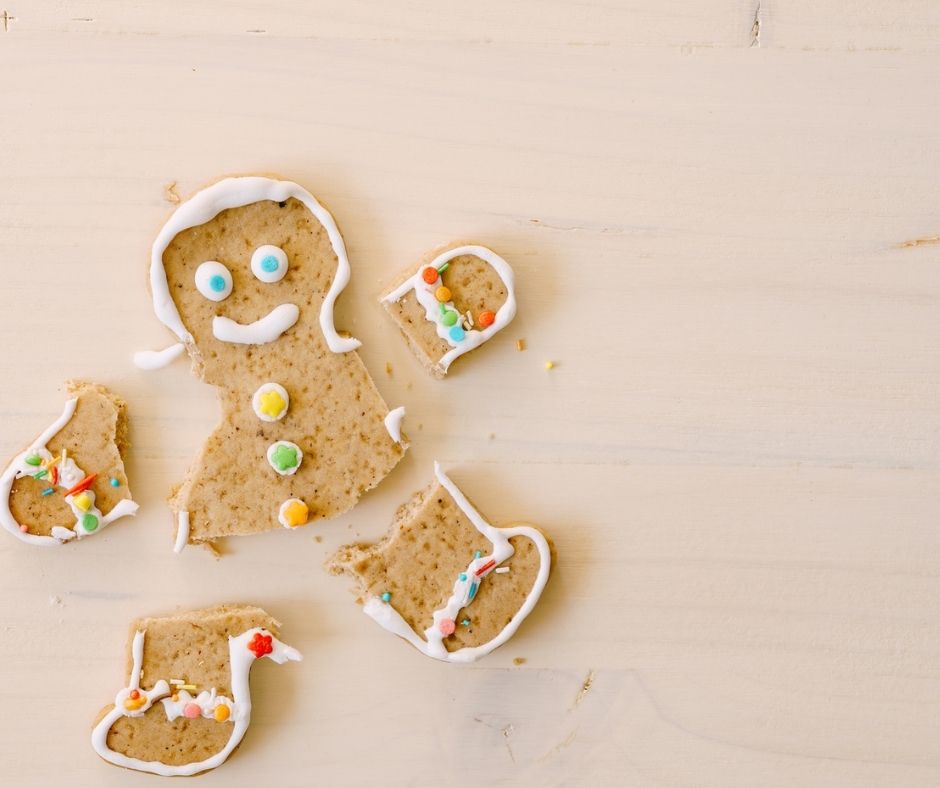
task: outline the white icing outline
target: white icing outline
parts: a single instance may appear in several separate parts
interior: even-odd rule
[[[175,343],[159,351],[152,351],[148,350],[135,352],[133,358],[134,365],[141,370],[150,371],[161,369],[169,365],[185,351],[185,345],[181,343]]]
[[[242,324],[225,316],[214,316],[212,326],[213,334],[218,340],[230,343],[255,345],[266,344],[276,341],[280,336],[297,322],[300,312],[299,307],[291,302],[278,305],[265,316],[249,324]]]
[[[477,245],[464,245],[442,252],[431,263],[422,264],[416,273],[404,281],[400,286],[383,296],[381,302],[386,303],[398,301],[413,289],[419,302],[425,309],[427,319],[436,325],[438,336],[448,342],[452,347],[437,363],[445,372],[456,358],[478,347],[511,322],[516,313],[516,301],[514,287],[514,271],[504,259],[488,248]],[[438,319],[440,304],[422,277],[424,269],[430,267],[438,269],[446,263],[462,255],[471,255],[483,260],[495,270],[507,289],[507,298],[495,314],[494,322],[483,330],[473,329],[466,331],[463,339],[456,341],[450,338],[449,331]],[[453,308],[452,302],[446,302],[449,306]],[[442,283],[444,277],[438,276]]]
[[[249,725],[251,709],[249,677],[250,669],[258,659],[246,646],[256,632],[272,636],[272,652],[264,656],[280,664],[289,661],[302,661],[302,655],[295,649],[281,642],[264,628],[252,628],[238,636],[228,638],[233,713],[229,719],[217,724],[226,724],[234,718],[232,734],[223,749],[205,760],[177,766],[171,766],[158,761],[145,761],[127,756],[110,749],[107,744],[107,734],[115,722],[123,716],[141,716],[155,701],[170,694],[170,689],[166,681],[161,678],[150,691],[140,691],[139,682],[143,659],[144,632],[136,631],[132,647],[133,664],[129,686],[118,692],[114,707],[94,728],[91,735],[91,745],[98,755],[108,762],[118,766],[165,776],[188,776],[219,767],[240,743]],[[123,699],[135,688],[147,698],[147,703],[140,709],[130,712],[123,707]]]
[[[25,466],[25,458],[32,454],[49,454],[46,445],[73,417],[78,401],[77,397],[68,400],[65,404],[62,414],[38,436],[26,450],[15,456],[0,477],[0,524],[7,530],[23,542],[40,546],[57,546],[76,538],[86,538],[102,531],[107,525],[124,516],[135,515],[140,505],[130,499],[122,499],[105,515],[100,516],[100,511],[95,508],[92,513],[99,517],[99,525],[93,532],[80,533],[64,526],[54,526],[51,530],[51,535],[42,535],[25,533],[20,530],[21,524],[15,520],[9,507],[9,499],[14,481]],[[74,496],[69,496],[65,499],[75,513],[76,509],[70,499]]]
[[[434,467],[436,478],[452,497],[457,505],[473,524],[493,545],[493,554],[473,560],[467,570],[467,575],[476,564],[482,565],[495,558],[497,567],[513,555],[514,550],[508,539],[513,536],[525,536],[533,541],[539,553],[540,565],[535,581],[523,604],[502,631],[488,642],[476,647],[466,647],[449,653],[443,645],[443,637],[438,627],[440,620],[454,617],[447,614],[449,608],[460,604],[457,594],[458,581],[455,585],[455,592],[444,606],[433,614],[433,623],[423,634],[429,639],[423,640],[390,603],[384,603],[379,596],[369,597],[362,610],[385,629],[405,639],[425,655],[446,662],[469,663],[487,654],[507,641],[534,608],[547,582],[550,571],[551,554],[547,541],[540,531],[530,526],[522,525],[505,528],[496,528],[487,523],[445,473],[436,461]]]
[[[188,543],[190,530],[189,511],[179,511],[178,517],[177,533],[173,549],[176,554],[181,553]]]
[[[326,230],[333,250],[337,257],[337,270],[321,306],[319,318],[321,330],[331,351],[337,353],[350,352],[362,344],[358,339],[340,337],[334,327],[334,309],[336,300],[350,280],[350,268],[344,242],[333,217],[311,194],[296,183],[257,176],[225,178],[207,187],[179,206],[161,230],[154,242],[151,254],[150,281],[155,313],[160,321],[169,328],[187,345],[194,343],[193,337],[186,329],[170,292],[163,263],[163,254],[175,236],[183,231],[206,223],[223,211],[265,200],[283,202],[292,197],[304,204]]]
[[[401,444],[402,440],[401,433],[401,427],[402,421],[406,414],[406,410],[404,405],[394,409],[387,414],[384,420],[385,426],[392,440],[396,443]]]

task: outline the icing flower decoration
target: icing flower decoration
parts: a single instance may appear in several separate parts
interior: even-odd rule
[[[247,645],[248,649],[254,653],[257,659],[269,654],[273,652],[272,635],[264,635],[257,631]]]

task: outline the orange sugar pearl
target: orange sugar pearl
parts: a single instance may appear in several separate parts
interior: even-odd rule
[[[434,268],[429,266],[423,269],[422,276],[423,280],[428,284],[433,284],[437,281],[438,277],[438,271]]]

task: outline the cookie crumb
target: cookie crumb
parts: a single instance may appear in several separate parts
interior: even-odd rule
[[[526,663],[526,659],[522,657],[515,657],[513,660],[513,664],[519,666],[517,665],[522,665]]]
[[[390,362],[386,361],[385,368],[386,374],[390,376],[392,375],[392,366]]]
[[[546,361],[544,366],[546,370],[550,370],[554,368],[556,364],[552,361]]]
[[[322,535],[317,534],[314,538],[317,543],[321,543],[322,541]]]
[[[526,346],[525,339],[517,339],[516,344],[517,351],[526,351]]]
[[[181,199],[176,190],[177,181],[174,181],[164,187],[164,199],[169,202],[175,204],[180,203]]]

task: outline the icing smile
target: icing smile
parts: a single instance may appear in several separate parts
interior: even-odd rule
[[[265,316],[249,324],[242,324],[223,316],[216,316],[213,320],[213,333],[216,339],[229,343],[254,345],[271,343],[278,339],[281,335],[295,324],[299,317],[299,307],[291,303],[286,303],[278,306]]]

